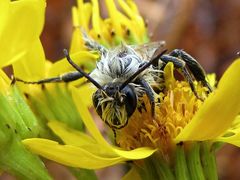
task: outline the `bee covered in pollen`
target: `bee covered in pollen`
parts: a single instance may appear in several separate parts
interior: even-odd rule
[[[155,88],[161,91],[161,85],[164,79],[163,69],[168,62],[172,62],[175,68],[180,72],[190,85],[191,89],[196,96],[201,99],[196,92],[193,81],[195,80],[199,81],[208,88],[209,92],[213,91],[205,78],[205,72],[199,63],[191,56],[182,50],[176,49],[166,55],[166,50],[162,50],[165,44],[163,41],[150,43],[136,46],[122,44],[112,49],[108,49],[93,40],[84,33],[83,34],[86,47],[90,50],[95,50],[99,52],[100,58],[96,65],[96,68],[91,72],[89,74],[85,72],[76,64],[72,60],[69,55],[67,50],[65,48],[64,53],[68,61],[76,70],[56,77],[44,79],[38,81],[30,82],[17,78],[14,80],[29,84],[41,84],[55,82],[69,82],[84,77],[95,86],[97,89],[92,98],[93,104],[98,114],[105,123],[115,132],[115,130],[123,128],[128,124],[128,120],[135,111],[143,102],[143,97],[145,94],[151,104],[151,113],[154,118],[155,111]]]

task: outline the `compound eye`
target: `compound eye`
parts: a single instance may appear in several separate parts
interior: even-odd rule
[[[128,85],[121,91],[127,96],[124,98],[125,102],[124,102],[125,104],[128,117],[130,117],[134,112],[137,106],[137,96],[135,92],[134,93],[134,88],[132,86]]]

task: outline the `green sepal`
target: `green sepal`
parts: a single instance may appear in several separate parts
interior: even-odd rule
[[[184,147],[184,146],[179,144],[179,145],[176,146],[175,157],[175,171],[176,179],[181,180],[190,180],[188,168],[185,154]]]
[[[39,132],[39,128],[37,120],[29,107],[25,101],[23,96],[15,85],[12,85],[6,94],[0,94],[0,150],[0,169],[8,172],[14,175],[20,179],[51,179],[48,174],[44,165],[40,159],[35,155],[31,154],[28,150],[27,151],[21,142],[21,139],[35,137],[37,137]]]
[[[154,154],[154,155],[148,158],[144,159],[144,166],[140,167],[142,166],[137,167],[138,172],[141,177],[142,180],[154,179],[169,180],[174,180],[175,178],[172,169],[169,165],[167,161],[162,156],[158,154]]]
[[[21,139],[22,138],[24,138],[37,137],[39,133],[39,127],[38,122],[34,114],[26,102],[23,96],[23,95],[16,86],[12,86],[11,90],[12,96],[11,102],[12,102],[13,109],[17,109],[16,110],[19,114],[24,124],[25,132],[24,134],[22,131],[18,133],[22,133]],[[19,121],[20,120],[17,120],[17,124]]]
[[[161,159],[157,162],[155,159],[154,162],[158,175],[159,179],[166,180],[175,180],[175,179],[172,169],[169,164],[165,159]]]
[[[18,87],[12,86],[8,94],[4,95],[0,93],[0,117],[1,121],[0,126],[1,132],[3,132],[7,137],[0,140],[7,139],[12,134],[18,134],[22,139],[26,138],[35,137],[39,134],[39,129],[37,120],[27,104],[24,99],[22,95],[17,88]]]
[[[27,150],[25,148],[18,137],[16,136],[11,136],[11,138],[5,145],[1,147],[0,156],[0,168],[5,171],[17,177],[19,178],[17,179],[30,180],[34,179],[41,180],[50,180],[51,178],[48,174],[48,173],[43,163],[38,156],[34,155]]]
[[[217,170],[216,161],[215,150],[216,149],[212,148],[212,143],[211,143],[207,141],[201,143],[201,149],[200,147],[201,155],[202,165],[206,180],[207,179],[214,180],[218,180]]]
[[[187,162],[189,171],[190,179],[205,180],[205,178],[203,170],[201,163],[200,150],[200,142],[194,142],[190,144],[189,145],[188,149],[189,148],[186,153],[187,153]]]

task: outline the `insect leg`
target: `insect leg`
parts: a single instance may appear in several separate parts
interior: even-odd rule
[[[83,76],[80,72],[76,71],[74,71],[72,72],[66,73],[62,75],[56,77],[48,78],[37,81],[27,81],[20,79],[16,77],[14,77],[13,81],[17,81],[22,82],[26,84],[43,84],[47,83],[64,82],[68,82],[76,80],[82,78]]]
[[[195,95],[198,99],[202,99],[197,93],[194,85],[193,80],[191,75],[186,67],[186,63],[181,59],[173,56],[167,55],[162,55],[160,59],[164,62],[166,63],[171,62],[175,65],[174,66],[182,71],[184,77],[185,77],[189,84],[191,88],[191,89]]]
[[[208,88],[209,92],[212,92],[212,88],[206,80],[206,75],[204,70],[200,64],[198,63],[196,59],[195,59],[190,55],[184,51],[179,49],[174,49],[169,55],[180,58],[185,62],[196,80],[202,82],[203,85]]]
[[[153,118],[155,114],[155,103],[154,94],[152,89],[150,85],[143,79],[139,79],[138,82],[143,88],[144,86],[145,91],[147,96],[150,101],[151,107],[151,111]]]

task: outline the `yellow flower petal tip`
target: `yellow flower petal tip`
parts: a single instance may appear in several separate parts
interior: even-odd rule
[[[60,163],[68,166],[89,169],[97,169],[106,167],[125,162],[126,161],[132,159],[128,158],[119,156],[110,156],[107,154],[99,156],[100,153],[96,154],[92,153],[87,149],[83,147],[79,147],[70,145],[61,145],[57,142],[45,139],[35,138],[31,138],[33,139],[26,139],[22,141],[25,146],[32,152],[42,156],[49,159]],[[135,159],[140,159],[146,156],[150,156],[154,151],[148,152],[148,150],[143,149],[139,150],[133,151],[131,156]],[[99,151],[99,149],[95,149],[95,151]],[[141,153],[137,152],[139,151],[144,151]],[[136,155],[133,154],[140,154],[140,156]]]
[[[239,59],[234,62],[230,66],[226,71],[222,77],[220,81],[216,90],[207,98],[202,106],[196,114],[192,120],[183,130],[176,139],[177,142],[184,141],[188,141],[199,140],[199,141],[215,139],[226,131],[230,126],[233,121],[240,111],[240,88],[239,84],[240,70],[240,61]]]

